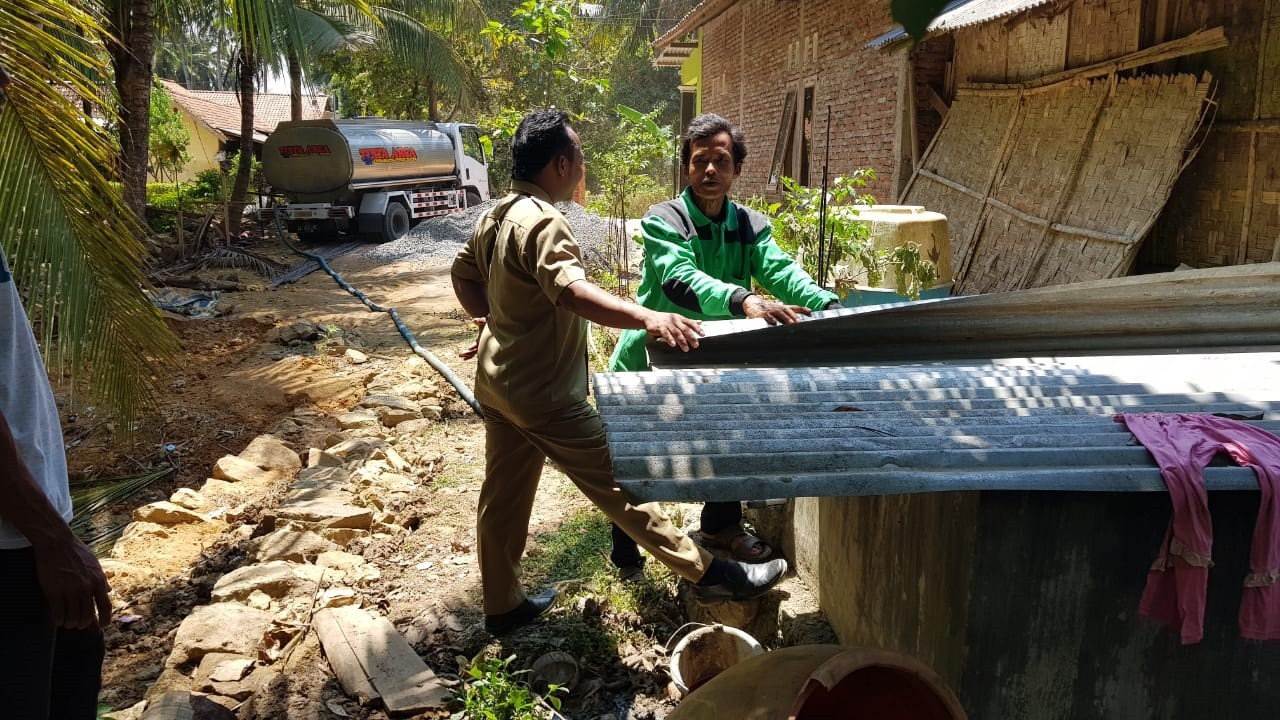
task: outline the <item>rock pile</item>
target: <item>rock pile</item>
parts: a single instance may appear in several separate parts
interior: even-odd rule
[[[273,435],[259,436],[239,453],[218,459],[200,490],[181,489],[166,500],[140,507],[105,567],[112,581],[154,582],[150,572],[127,561],[152,552],[184,526],[202,525],[231,537],[247,549],[245,563],[213,581],[207,604],[198,606],[177,628],[168,657],[143,702],[105,716],[117,720],[136,720],[162,706],[199,708],[199,718],[234,718],[231,709],[273,693],[291,652],[307,635],[317,615],[328,608],[374,608],[369,621],[389,626],[377,613],[377,599],[370,594],[382,573],[361,554],[370,544],[406,534],[418,520],[412,497],[428,462],[410,436],[441,417],[440,390],[429,380],[403,380],[423,363],[416,356],[403,363],[400,370],[371,381],[369,393],[340,421],[345,429],[331,434],[320,448],[307,448],[304,458]],[[267,504],[248,525],[248,506]],[[438,705],[447,694],[437,686],[430,695]],[[417,712],[441,709],[422,706]]]

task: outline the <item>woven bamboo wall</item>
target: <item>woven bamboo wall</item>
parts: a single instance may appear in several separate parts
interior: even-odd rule
[[[1069,9],[1069,35],[1067,61],[1067,68],[1081,67],[1138,50],[1142,23],[1143,9],[1141,0],[1078,0]]]
[[[929,208],[944,208],[948,218],[953,262],[967,255],[982,208],[980,201],[994,177],[1003,139],[1012,120],[1017,103],[1016,95],[962,94],[957,96],[949,112],[945,126],[948,130],[938,136],[932,149],[921,161],[921,173],[908,193],[909,202]],[[933,179],[924,179],[925,172],[953,182],[949,184]]]
[[[1068,15],[1064,13],[1045,18],[1035,17],[1013,25],[1008,31],[1008,40],[1005,82],[1014,83],[1061,71],[1065,68],[1068,42]],[[999,23],[994,23],[993,28],[999,30],[1004,27]]]
[[[1210,83],[1188,75],[1065,82],[1037,90],[1017,91],[962,88],[934,145],[909,188],[905,202],[944,209],[950,219],[957,292],[964,293],[992,292],[1119,276],[1128,271],[1141,240],[1165,204],[1171,188],[1183,166],[1186,150],[1203,119]]]
[[[1231,43],[1228,48],[1178,60],[1177,68],[1191,72],[1210,71],[1220,80],[1217,120],[1201,153],[1176,184],[1167,209],[1146,242],[1139,263],[1156,268],[1184,263],[1200,267],[1275,260],[1280,224],[1280,176],[1276,160],[1280,129],[1280,0],[1170,0],[1169,15],[1170,33],[1182,33],[1202,26],[1224,25]]]

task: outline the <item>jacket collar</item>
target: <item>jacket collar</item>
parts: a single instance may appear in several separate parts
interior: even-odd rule
[[[730,198],[726,197],[725,220],[721,223],[717,223],[707,217],[698,207],[690,188],[686,187],[680,195],[696,228],[714,224],[723,224],[726,231],[736,231],[738,225],[736,206]]]
[[[527,181],[517,180],[513,180],[511,186],[511,192],[529,195],[550,204],[554,205],[546,191],[535,183]]]

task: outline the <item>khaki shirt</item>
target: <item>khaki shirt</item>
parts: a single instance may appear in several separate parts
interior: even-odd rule
[[[585,278],[580,251],[564,216],[553,205],[544,191],[533,183],[515,181],[509,194],[480,219],[472,236],[454,260],[451,271],[457,277],[485,284],[490,308],[487,325],[480,334],[475,394],[481,404],[518,417],[535,418],[584,400],[587,396],[586,325],[583,319],[557,304],[561,292],[572,283]]]

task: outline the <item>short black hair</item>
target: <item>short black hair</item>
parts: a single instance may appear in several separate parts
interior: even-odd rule
[[[569,122],[568,112],[558,109],[541,109],[529,113],[521,121],[512,140],[511,146],[513,162],[511,179],[519,181],[532,181],[549,162],[561,155],[573,153],[573,143],[568,134]]]
[[[681,168],[687,170],[691,154],[691,147],[693,142],[713,137],[721,133],[729,133],[732,144],[732,150],[735,166],[740,166],[747,156],[747,149],[744,136],[741,131],[725,118],[713,113],[704,113],[693,118],[683,134],[680,154]]]

